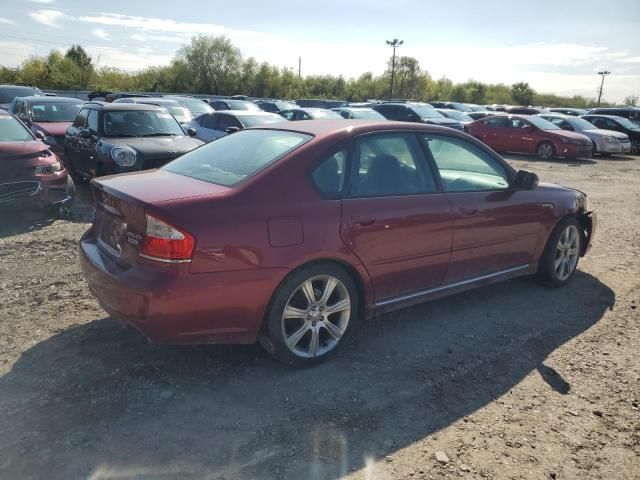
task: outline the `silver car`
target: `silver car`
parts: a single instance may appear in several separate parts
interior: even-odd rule
[[[271,123],[285,122],[286,120],[278,114],[261,111],[241,110],[221,110],[206,114],[201,115],[184,124],[182,128],[194,128],[196,131],[196,138],[205,142],[209,142],[226,135],[236,132],[245,128]]]
[[[601,129],[584,119],[572,116],[556,114],[540,114],[539,116],[553,123],[564,130],[573,131],[584,135],[591,139],[593,144],[593,154],[598,153],[604,155],[608,155],[616,153],[629,153],[631,149],[631,143],[628,135],[617,131]]]

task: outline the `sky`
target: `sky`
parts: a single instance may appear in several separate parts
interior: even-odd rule
[[[539,92],[596,97],[600,82],[597,72],[605,68],[613,73],[606,78],[603,98],[619,103],[630,94],[640,95],[640,0],[522,0],[515,2],[492,0],[458,0],[454,2],[418,0],[396,0],[392,2],[349,0],[296,1],[292,0],[245,0],[238,2],[213,0],[178,2],[174,0],[92,2],[85,0],[1,0],[0,5],[0,65],[15,66],[33,54],[45,54],[52,49],[64,50],[72,44],[82,44],[97,64],[135,71],[150,65],[168,64],[177,50],[196,34],[227,35],[246,57],[297,70],[298,56],[302,57],[302,74],[331,74],[354,78],[365,72],[382,73],[392,52],[384,41],[396,38],[404,41],[397,54],[412,56],[436,79],[445,76],[457,83],[472,79],[484,82],[510,84],[524,80]]]

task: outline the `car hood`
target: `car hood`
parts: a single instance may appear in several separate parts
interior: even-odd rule
[[[582,131],[586,134],[595,134],[599,136],[611,136],[615,138],[620,140],[624,140],[628,138],[628,135],[624,133],[611,130],[601,129],[589,129]]]
[[[0,142],[0,183],[23,180],[27,179],[33,176],[35,166],[44,165],[51,163],[57,159],[48,151],[49,147],[42,142],[36,140],[24,142]]]
[[[33,125],[47,135],[56,137],[57,136],[64,136],[67,130],[72,124],[72,122],[33,122]]]
[[[546,132],[554,134],[564,138],[575,140],[579,141],[584,142],[586,136],[583,134],[570,131],[560,130],[546,130]],[[587,136],[586,140],[589,140]]]
[[[189,136],[168,136],[166,137],[127,138],[110,138],[104,139],[104,142],[117,146],[127,146],[144,155],[163,155],[175,153],[180,154],[185,153],[205,143]]]

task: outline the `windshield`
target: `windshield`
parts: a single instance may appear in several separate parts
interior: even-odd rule
[[[412,106],[411,109],[418,115],[422,118],[445,118],[444,116],[432,108],[420,106]]]
[[[528,116],[526,120],[536,127],[542,130],[560,130],[560,127],[540,117]]]
[[[38,96],[42,96],[41,92],[32,88],[24,87],[25,88],[17,87],[12,87],[10,88],[0,88],[0,103],[9,103],[13,101],[15,97]]]
[[[32,117],[34,122],[73,122],[81,108],[83,104],[83,102],[74,103],[64,102],[57,103],[48,102],[44,103],[32,103],[31,106]]]
[[[191,120],[191,116],[188,110],[184,107],[177,105],[163,105],[171,112],[178,122],[182,123],[187,122]]]
[[[158,111],[131,110],[127,111],[105,111],[103,118],[103,123],[105,136],[110,137],[135,137],[184,135],[183,130],[169,112],[163,111]]]
[[[579,118],[567,118],[563,120],[565,120],[576,130],[586,130],[597,129],[597,127],[591,123],[586,120]]]
[[[238,117],[245,126],[248,127],[272,123],[283,122],[284,118],[279,115],[275,114],[271,115],[263,114],[265,115],[243,115]]]
[[[461,111],[466,112],[474,111],[469,106],[459,103],[450,103],[451,108]]]
[[[195,98],[182,98],[177,101],[183,105],[195,116],[202,114],[214,112],[213,108],[209,106],[206,102]]]
[[[225,186],[232,186],[254,175],[283,156],[310,140],[312,136],[300,133],[275,130],[246,130],[224,137],[192,151],[167,164],[163,169],[168,171],[204,181]]]
[[[352,111],[355,115],[356,118],[361,119],[375,119],[379,120],[380,119],[384,120],[386,118],[385,117],[376,111],[371,109],[372,110],[366,109],[368,110],[352,110]]]
[[[253,110],[258,111],[262,110],[254,103],[248,101],[238,100],[228,100],[226,101],[231,110]]]
[[[451,110],[442,114],[450,118],[464,122],[472,122],[473,120],[470,116],[463,112],[456,110]]]
[[[0,115],[0,142],[10,142],[29,141],[33,140],[33,137],[29,131],[18,121],[14,117],[7,115]]]

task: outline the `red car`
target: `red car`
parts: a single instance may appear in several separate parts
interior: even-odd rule
[[[66,131],[72,124],[84,103],[83,101],[76,98],[38,96],[16,97],[8,109],[30,128],[33,133],[43,139],[50,147],[53,152],[60,157],[64,157],[64,144]]]
[[[65,210],[69,208],[73,202],[75,193],[74,184],[57,155],[51,151],[50,147],[35,137],[28,128],[9,112],[0,109],[0,209],[15,209],[25,206],[53,206]]]
[[[275,124],[244,130],[193,150],[157,170],[93,179],[96,219],[81,241],[81,262],[91,290],[110,315],[136,328],[154,342],[181,344],[210,343],[252,343],[259,339],[269,352],[288,364],[307,365],[322,360],[343,344],[360,318],[520,275],[537,273],[544,282],[558,286],[569,282],[580,257],[588,251],[596,220],[582,192],[551,185],[538,185],[536,174],[514,170],[500,156],[470,136],[452,129],[415,123],[343,119]]]
[[[550,160],[557,156],[561,157],[578,158],[591,157],[593,150],[592,142],[587,136],[578,133],[562,130],[556,125],[540,117],[525,115],[499,115],[485,118],[468,125],[467,132],[499,152],[513,152],[536,155],[543,160]]]

